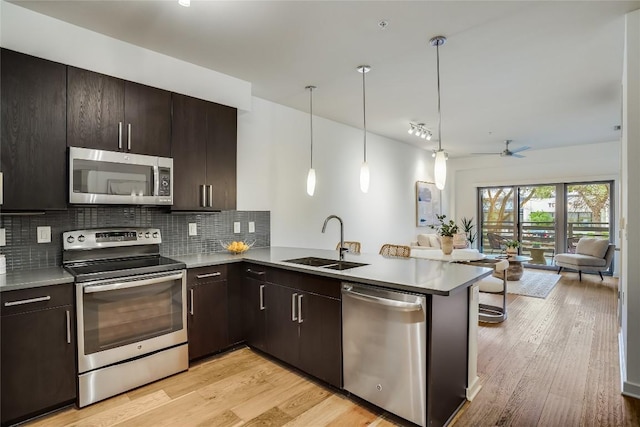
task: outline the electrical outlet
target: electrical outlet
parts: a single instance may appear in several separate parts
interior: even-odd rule
[[[2,228],[0,228],[0,246],[6,246],[6,229]]]
[[[241,231],[241,223],[239,222],[234,222],[234,233],[240,233]]]
[[[51,227],[49,226],[40,226],[42,227],[37,227],[37,243],[50,243],[51,241]]]
[[[188,235],[191,236],[197,236],[197,223],[189,223],[188,226]]]
[[[251,233],[255,233],[255,222],[251,221],[248,224],[248,232]]]

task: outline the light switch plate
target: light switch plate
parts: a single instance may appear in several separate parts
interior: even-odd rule
[[[0,246],[6,246],[6,229],[4,228],[0,228]]]
[[[234,233],[240,233],[241,231],[241,223],[239,222],[234,222]]]
[[[188,235],[191,236],[197,236],[197,223],[189,223],[188,226]]]
[[[51,227],[49,226],[40,226],[42,227],[37,227],[37,243],[50,243],[51,241]]]
[[[248,224],[248,232],[250,233],[254,233],[255,231],[255,222],[251,221]]]

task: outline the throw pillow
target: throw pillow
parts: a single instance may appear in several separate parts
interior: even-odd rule
[[[609,245],[609,241],[604,239],[588,238],[581,238],[578,242],[576,249],[576,254],[589,255],[598,258],[604,258]]]
[[[441,249],[440,237],[438,235],[434,234],[430,234],[429,237],[430,242],[430,246],[439,249]]]
[[[462,249],[467,248],[468,244],[467,243],[466,235],[463,233],[458,233],[453,236],[453,248],[456,249]]]
[[[417,239],[418,245],[427,247],[431,246],[430,243],[429,234],[418,234]]]

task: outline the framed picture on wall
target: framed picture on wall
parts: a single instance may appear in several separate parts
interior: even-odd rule
[[[418,227],[427,226],[438,224],[436,216],[440,214],[441,208],[440,195],[440,191],[436,188],[435,183],[420,181],[416,181],[416,202],[417,224]]]

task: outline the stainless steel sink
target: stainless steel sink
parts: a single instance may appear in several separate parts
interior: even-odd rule
[[[357,267],[368,265],[368,264],[354,262],[344,261],[340,261],[334,264],[322,266],[322,267],[337,270],[345,270]]]
[[[340,261],[331,259],[327,259],[314,257],[304,257],[306,258],[301,258],[286,260],[283,261],[297,264],[310,266],[317,267],[328,268],[336,270],[344,270],[362,266],[369,264],[346,261]]]

